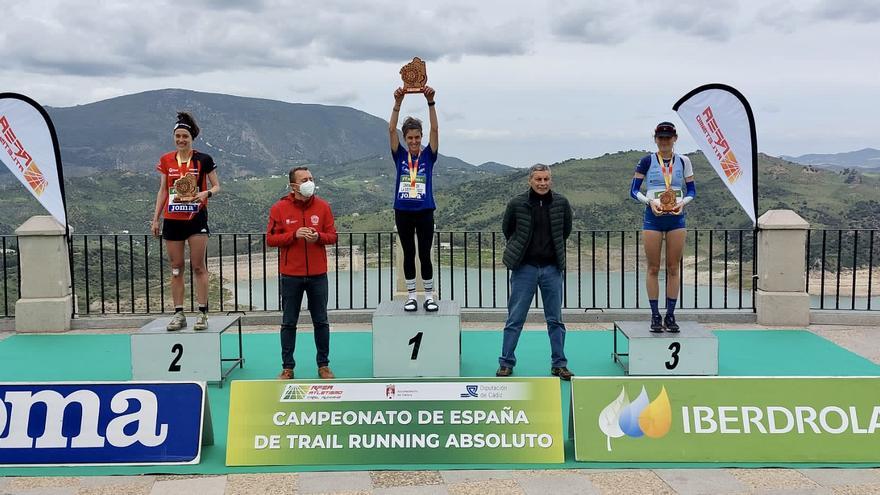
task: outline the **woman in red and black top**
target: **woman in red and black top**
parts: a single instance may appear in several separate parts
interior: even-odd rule
[[[161,233],[165,241],[171,267],[171,284],[175,313],[167,327],[169,331],[179,330],[187,326],[186,318],[183,312],[184,286],[183,276],[185,245],[188,240],[190,251],[190,261],[195,281],[196,296],[199,306],[199,314],[192,329],[197,330],[207,330],[208,273],[204,262],[209,231],[207,220],[207,200],[219,191],[220,187],[213,159],[208,155],[193,149],[192,145],[199,132],[199,128],[194,119],[189,113],[179,111],[173,133],[176,150],[163,155],[155,167],[161,176],[151,228],[153,235],[158,237],[160,233],[159,218],[164,217]],[[196,176],[197,184],[195,198],[190,201],[181,201],[178,197],[174,182],[186,175]]]

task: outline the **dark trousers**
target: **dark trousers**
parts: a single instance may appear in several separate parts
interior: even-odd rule
[[[433,279],[433,268],[431,260],[431,250],[434,233],[434,210],[411,211],[395,210],[395,222],[403,254],[403,266],[405,279],[412,280],[416,277],[415,257],[416,253],[416,237],[417,239],[422,281]]]
[[[327,313],[328,295],[328,279],[326,273],[318,276],[293,276],[281,275],[281,284],[282,306],[283,313],[280,333],[282,365],[284,369],[294,369],[295,365],[294,354],[296,339],[296,327],[302,303],[303,294],[307,294],[308,308],[314,327],[314,337],[317,353],[316,361],[318,367],[327,366],[329,362],[329,325]]]

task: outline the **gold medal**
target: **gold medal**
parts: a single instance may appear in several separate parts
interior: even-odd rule
[[[176,194],[174,199],[174,203],[191,202],[196,199],[198,190],[196,177],[189,174],[189,165],[191,162],[192,156],[185,162],[182,161],[179,152],[176,157],[179,167],[180,177],[173,183]]]
[[[670,158],[668,167],[659,153],[657,153],[657,159],[660,164],[661,170],[666,186],[666,190],[661,193],[659,197],[661,205],[660,209],[665,212],[671,212],[675,210],[677,197],[675,191],[671,188],[673,169],[674,155]]]

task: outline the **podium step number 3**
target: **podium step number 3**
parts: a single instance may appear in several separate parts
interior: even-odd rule
[[[238,366],[243,366],[241,327],[240,315],[210,316],[208,330],[195,332],[192,328],[195,322],[195,317],[187,317],[187,327],[179,331],[167,331],[166,327],[171,317],[158,318],[143,327],[136,333],[131,335],[132,380],[208,381],[221,383]],[[221,342],[222,334],[234,324],[238,324],[238,357],[222,358]],[[231,363],[230,367],[223,371],[223,363]]]
[[[697,322],[679,321],[680,333],[650,333],[650,325],[647,321],[624,321],[614,322],[613,355],[614,362],[620,363],[629,376],[652,375],[685,375],[714,376],[718,374],[718,345],[716,336]],[[623,351],[624,340],[627,344],[626,351]]]
[[[421,309],[411,313],[403,311],[403,301],[396,300],[381,303],[373,315],[373,377],[457,377],[460,373],[460,311],[457,303],[450,301],[439,301],[439,312],[428,313]]]

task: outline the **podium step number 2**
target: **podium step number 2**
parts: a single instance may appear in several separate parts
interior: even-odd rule
[[[136,333],[131,335],[132,380],[208,381],[221,383],[238,366],[243,366],[241,327],[240,315],[210,316],[208,330],[195,332],[192,328],[195,322],[195,317],[187,317],[187,327],[179,331],[167,331],[166,327],[171,317],[158,318],[143,327]],[[222,334],[234,324],[238,324],[238,356],[226,358],[222,356],[221,342]],[[231,364],[224,372],[223,367],[224,363]]]
[[[428,313],[422,310],[410,313],[403,311],[403,301],[382,302],[373,315],[373,377],[457,377],[460,373],[460,311],[457,303],[450,301],[439,301],[440,310],[434,313]]]

